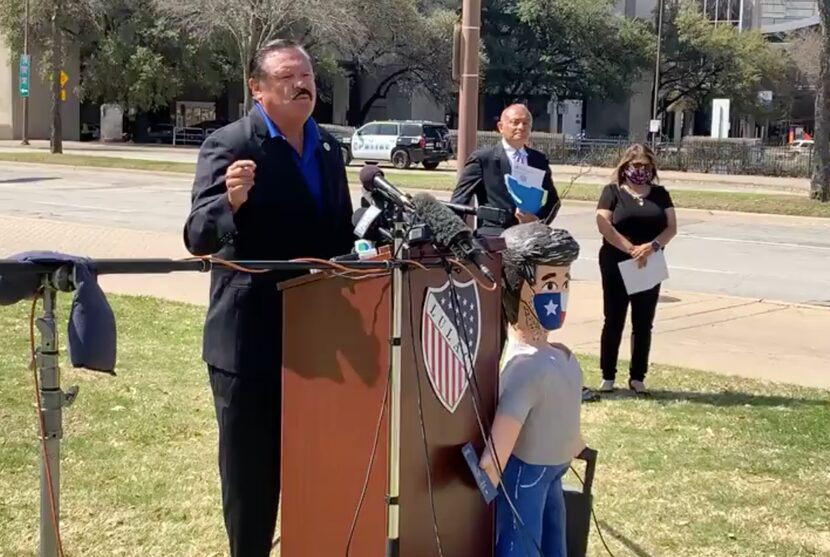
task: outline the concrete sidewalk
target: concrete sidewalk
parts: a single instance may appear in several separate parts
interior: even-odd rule
[[[658,309],[652,361],[662,363],[772,381],[824,388],[830,388],[830,310],[814,307],[667,290]],[[178,235],[159,232],[147,232],[38,219],[3,216],[0,220],[0,257],[28,250],[51,250],[98,258],[143,258],[148,257],[181,258],[188,256]],[[107,276],[100,278],[106,292],[155,296],[176,301],[206,305],[208,293],[208,275],[194,273],[178,273],[169,275]],[[591,282],[574,282],[567,324],[559,337],[579,352],[597,354],[602,320],[601,290],[598,284]],[[627,340],[623,340],[621,358],[628,358]],[[625,370],[621,369],[621,383],[625,381]],[[588,378],[593,383],[599,378]]]
[[[0,220],[0,257],[31,250],[53,251],[94,258],[166,258],[175,259],[191,257],[184,247],[182,236],[167,233],[81,224],[54,220],[13,217],[4,214]],[[200,273],[181,272],[168,274],[150,275],[109,275],[101,277],[100,282],[105,291],[114,293],[153,296],[192,304],[207,305],[208,299],[209,275]]]
[[[711,371],[750,378],[830,389],[830,347],[827,341],[830,336],[830,309],[768,301],[679,291],[663,290],[657,312],[651,356],[652,362]],[[569,300],[568,319],[560,338],[579,353],[599,354],[600,336],[602,325],[602,289],[596,282],[574,282]],[[630,316],[619,352],[621,359],[629,359]],[[627,370],[622,365],[618,369],[618,385],[627,385]],[[591,378],[597,385],[600,378]]]
[[[810,180],[805,178],[715,174],[673,171],[660,171],[661,183],[669,188],[718,191],[743,191],[757,193],[789,193],[806,194],[810,189]],[[195,146],[184,146],[88,142],[64,142],[64,153],[68,155],[94,156],[175,162],[195,164],[199,149]],[[553,177],[557,184],[563,185],[578,177],[577,183],[604,184],[609,182],[613,169],[600,167],[582,167],[567,165],[551,165]],[[49,151],[49,142],[44,140],[33,140],[29,146],[22,146],[19,141],[0,141],[0,152],[34,152],[43,153]],[[457,162],[452,160],[442,164],[439,171],[454,173]],[[390,168],[390,172],[412,172],[418,169],[399,171]],[[354,162],[351,167],[363,166],[361,162]]]

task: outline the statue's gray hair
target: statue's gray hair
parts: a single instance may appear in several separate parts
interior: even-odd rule
[[[563,229],[554,229],[539,221],[514,226],[504,231],[501,236],[506,241],[506,248],[502,253],[503,275],[503,309],[508,323],[515,324],[518,319],[518,308],[523,282],[533,285],[537,265],[564,266],[570,265],[578,258],[580,246],[569,232]]]

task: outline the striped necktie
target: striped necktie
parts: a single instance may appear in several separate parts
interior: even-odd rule
[[[521,150],[516,150],[513,155],[513,162],[526,165],[527,163],[526,157],[525,153]]]

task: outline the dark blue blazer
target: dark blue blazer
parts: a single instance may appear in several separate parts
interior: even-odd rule
[[[184,228],[184,243],[193,255],[214,255],[226,260],[286,260],[302,257],[329,258],[351,252],[353,244],[352,206],[340,144],[322,128],[318,148],[324,207],[321,212],[293,158],[290,145],[281,138],[271,138],[264,120],[255,109],[241,119],[217,131],[206,139],[200,150],[192,193],[192,206]],[[211,272],[210,297],[203,337],[203,358],[206,363],[231,373],[279,373],[281,364],[282,298],[277,282],[298,276],[304,272],[272,272],[256,275],[215,266]],[[245,204],[234,215],[227,200],[225,173],[231,162],[248,158],[256,163],[255,183]]]

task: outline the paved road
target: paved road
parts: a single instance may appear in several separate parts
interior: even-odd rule
[[[830,305],[830,220],[718,213],[702,211],[679,211],[679,234],[667,251],[670,274],[666,287],[681,290],[798,303]],[[583,205],[565,208],[559,222],[579,239],[583,249],[583,255],[574,270],[581,279],[600,280],[596,255],[601,244],[595,228],[593,207]]]
[[[820,303],[830,305],[830,220],[689,211],[680,211],[680,233],[668,253],[671,277],[666,286],[671,289],[800,303]],[[0,213],[13,214],[145,231],[179,233],[189,205],[190,178],[177,175],[0,163]],[[599,242],[595,227],[592,206],[572,202],[564,207],[558,222],[573,232],[583,246],[583,256],[575,268],[575,278],[583,280],[599,280],[596,258]]]

